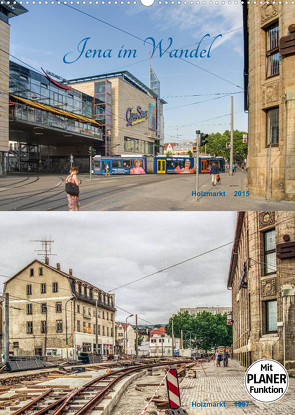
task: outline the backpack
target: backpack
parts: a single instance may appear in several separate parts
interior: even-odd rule
[[[79,196],[79,188],[76,184],[71,182],[67,182],[65,186],[65,189],[66,193],[72,196]]]

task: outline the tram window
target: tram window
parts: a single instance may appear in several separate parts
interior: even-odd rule
[[[122,160],[113,160],[112,163],[112,168],[122,168]]]
[[[129,159],[123,159],[123,167],[127,168],[131,168],[132,166],[132,161]]]
[[[96,161],[98,160],[94,160],[94,166],[96,169],[100,169],[100,160]]]
[[[166,166],[168,167],[166,168],[174,169],[178,167],[178,165],[180,169],[184,167],[184,160],[167,160]]]

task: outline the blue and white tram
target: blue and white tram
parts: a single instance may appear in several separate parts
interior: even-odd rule
[[[147,158],[143,156],[130,155],[122,156],[116,156],[112,157],[108,156],[100,156],[96,155],[93,159],[93,173],[98,175],[101,174],[106,174],[108,169],[108,174],[147,174]]]

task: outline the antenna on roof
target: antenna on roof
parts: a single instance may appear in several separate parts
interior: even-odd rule
[[[49,264],[49,256],[57,255],[52,253],[51,252],[51,244],[54,243],[54,240],[50,240],[45,237],[43,240],[32,240],[29,242],[40,242],[42,245],[42,249],[40,250],[35,250],[35,252],[41,252],[37,254],[43,257],[45,263],[48,264]]]

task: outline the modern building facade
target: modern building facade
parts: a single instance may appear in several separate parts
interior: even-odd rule
[[[4,174],[6,170],[5,155],[9,148],[9,50],[10,32],[9,19],[26,12],[26,9],[16,2],[12,2],[8,5],[6,1],[0,3],[0,37],[1,41],[0,58],[0,176]]]
[[[246,368],[255,361],[264,358],[274,359],[284,364],[286,368],[290,370],[295,368],[295,248],[295,225],[294,212],[238,212],[235,236],[228,278],[228,288],[232,290],[233,326],[233,354]]]
[[[183,313],[187,312],[192,315],[196,315],[197,314],[205,311],[215,315],[216,314],[228,314],[232,311],[232,307],[222,307],[218,306],[216,307],[204,307],[184,308],[180,308],[179,313]]]
[[[249,188],[251,196],[277,200],[295,200],[295,172],[294,168],[295,156],[295,87],[294,82],[295,66],[294,32],[295,10],[289,4],[265,3],[258,5],[245,2],[243,6],[244,16],[244,40],[245,60],[244,77],[245,83],[245,108],[249,113],[248,140],[248,156]]]
[[[94,103],[94,118],[102,123],[104,131],[104,153],[99,153],[105,155],[117,155],[128,154],[135,155],[139,154],[144,155],[151,156],[163,153],[164,131],[164,127],[163,106],[166,102],[158,96],[156,92],[148,87],[128,71],[123,71],[69,80],[67,85],[72,85],[77,89],[93,97]]]
[[[114,354],[115,336],[115,303],[114,296],[106,293],[89,283],[74,276],[71,268],[68,273],[61,271],[60,263],[54,267],[50,265],[48,260],[44,263],[35,259],[4,283],[4,296],[9,293],[9,316],[10,320],[9,329],[9,349],[11,354],[18,355],[40,355],[55,356],[65,358],[68,345],[68,359],[76,359],[79,352],[97,353],[101,355]]]

